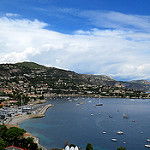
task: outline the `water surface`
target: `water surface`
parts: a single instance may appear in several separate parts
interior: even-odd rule
[[[130,99],[108,98],[102,98],[101,102],[103,103],[103,106],[95,106],[99,102],[99,98],[51,98],[53,99],[48,99],[48,103],[54,104],[55,106],[47,110],[46,117],[42,118],[30,119],[25,121],[20,124],[20,127],[26,129],[26,130],[40,139],[40,144],[48,148],[62,148],[65,142],[67,141],[83,148],[84,149],[87,143],[92,143],[94,149],[103,150],[115,150],[121,146],[125,147],[129,150],[144,150],[146,149],[144,145],[147,144],[146,139],[150,137],[150,100],[146,99],[147,100],[138,99],[131,101]],[[128,114],[130,119],[123,119],[123,113]],[[122,135],[117,135],[116,133],[119,129],[125,133]],[[117,138],[117,142],[112,142],[111,139],[113,138]],[[80,102],[84,102],[84,104],[75,105]],[[106,134],[102,134],[103,130],[107,132]],[[91,113],[95,115],[91,117]],[[108,118],[111,114],[112,118]],[[136,122],[132,122],[133,119]],[[143,134],[140,133],[143,132]]]

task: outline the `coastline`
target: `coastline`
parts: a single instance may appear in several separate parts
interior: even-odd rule
[[[49,107],[53,107],[55,105],[49,104],[46,105],[36,114],[22,115],[9,118],[7,122],[4,124],[19,126],[19,122],[20,123],[28,119],[33,118],[39,118],[44,117],[46,112]]]
[[[88,94],[84,95],[80,94],[45,94],[44,97],[46,98],[61,97],[84,97],[99,98],[118,98],[133,99],[150,99],[150,97],[137,97],[123,96],[124,97],[120,96],[107,96],[109,95],[106,96],[98,94]]]
[[[9,118],[9,120],[4,124],[7,126],[14,126],[19,127],[19,123],[20,123],[28,119],[33,118],[39,118],[44,117],[46,112],[49,107],[53,107],[55,105],[49,104],[45,105],[37,114],[31,114],[27,115],[17,116]],[[45,146],[40,145],[39,140],[37,137],[33,136],[29,133],[31,137],[32,136],[35,141],[36,144],[37,142],[38,147],[43,150],[47,150],[47,148],[43,147]]]

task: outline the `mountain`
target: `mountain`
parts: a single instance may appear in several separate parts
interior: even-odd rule
[[[72,71],[69,71],[52,67],[48,67],[32,62],[19,62],[21,63],[11,64],[0,64],[0,81],[3,82],[5,80],[9,82],[17,82],[21,80],[25,81],[29,81],[32,85],[39,84],[42,82],[46,84],[47,84],[54,89],[59,89],[63,88],[64,90],[66,89],[70,89],[78,91],[80,91],[80,87],[83,86],[88,87],[92,86],[96,89],[97,86],[101,87],[104,86],[108,88],[109,87],[113,87],[131,89],[146,91],[150,91],[150,84],[148,81],[144,80],[136,80],[128,82],[121,81],[117,81],[115,80],[111,77],[104,75],[81,74],[76,73]]]

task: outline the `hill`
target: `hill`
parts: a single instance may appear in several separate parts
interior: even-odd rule
[[[141,95],[138,93],[145,93],[141,91],[149,91],[150,89],[150,84],[147,82],[142,80],[140,81],[130,81],[132,82],[117,81],[112,78],[108,76],[102,75],[80,74],[74,72],[56,68],[52,67],[46,67],[33,62],[22,62],[24,63],[8,64],[0,64],[0,80],[1,86],[0,84],[1,91],[5,91],[9,88],[11,92],[20,90],[24,93],[28,95],[36,97],[36,95],[40,96],[45,95],[43,96],[63,94],[69,95],[67,94],[76,95],[96,95],[124,97],[130,96],[134,97],[136,96],[140,97]]]
[[[20,62],[18,63],[14,64],[20,66],[25,67],[31,69],[40,68],[44,68],[42,69],[46,68],[48,68],[42,65],[40,65],[34,62]]]

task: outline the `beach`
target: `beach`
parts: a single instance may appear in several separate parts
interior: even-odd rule
[[[55,105],[50,104],[46,105],[40,110],[38,110],[40,111],[35,114],[22,115],[11,117],[7,120],[5,124],[13,125],[18,126],[20,122],[22,122],[27,119],[34,118],[40,118],[45,116],[46,111],[49,107],[53,107]]]

